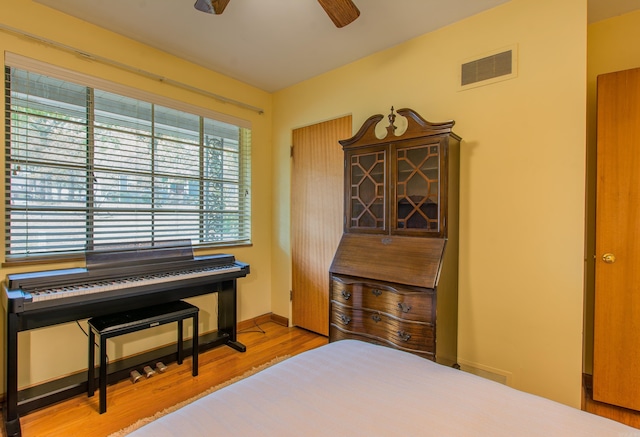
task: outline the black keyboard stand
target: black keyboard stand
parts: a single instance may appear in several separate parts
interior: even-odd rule
[[[224,273],[208,278],[200,278],[183,285],[166,284],[145,288],[137,288],[126,294],[120,293],[106,293],[98,298],[94,296],[90,301],[34,310],[27,310],[19,300],[12,300],[14,293],[6,291],[7,298],[3,299],[6,312],[6,352],[5,359],[6,385],[5,398],[2,410],[7,437],[21,436],[20,415],[87,392],[88,383],[84,372],[82,380],[67,384],[67,379],[63,378],[23,389],[18,391],[18,333],[34,329],[131,310],[148,307],[150,302],[157,304],[172,302],[196,296],[217,294],[217,330],[210,341],[200,342],[200,351],[223,345],[227,345],[243,353],[247,348],[237,341],[237,279],[246,276],[249,272],[249,265],[236,262],[243,267],[241,271]],[[109,370],[109,380],[126,379],[131,369],[113,371]]]

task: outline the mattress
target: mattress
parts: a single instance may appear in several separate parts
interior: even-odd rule
[[[351,436],[499,436],[590,437],[599,436],[640,437],[640,430],[537,396],[397,350],[354,340],[341,340],[298,355],[204,397],[129,434],[133,437],[197,436]]]

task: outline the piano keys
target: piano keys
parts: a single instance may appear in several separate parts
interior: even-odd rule
[[[7,317],[6,391],[4,410],[7,436],[20,436],[19,415],[48,404],[40,398],[35,404],[27,400],[19,401],[18,385],[18,332],[177,300],[214,293],[218,293],[218,329],[216,338],[200,346],[201,350],[225,344],[243,353],[247,348],[237,341],[236,335],[237,313],[237,293],[236,280],[250,273],[249,265],[238,261],[231,254],[195,256],[189,240],[154,243],[142,243],[103,246],[86,254],[86,267],[9,275],[4,289],[3,302]],[[67,397],[86,391],[86,382],[70,391]],[[60,394],[56,394],[51,402],[60,400]]]
[[[75,284],[56,286],[48,286],[37,288],[30,292],[23,295],[25,299],[35,303],[47,300],[60,299],[79,296],[85,296],[89,294],[105,292],[128,288],[159,284],[177,280],[181,281],[228,272],[240,271],[242,268],[235,264],[225,264],[220,266],[215,265],[176,271],[141,275],[137,276],[130,276],[113,280],[105,280]]]
[[[186,283],[193,284],[196,279],[202,278],[206,281],[209,277],[234,272],[240,272],[249,267],[236,261],[230,255],[214,255],[193,258],[187,261],[165,263],[159,262],[149,266],[138,263],[133,266],[114,268],[103,267],[96,269],[81,268],[9,275],[8,279],[7,294],[11,311],[18,312],[52,307],[59,305],[69,305],[75,302],[87,303],[93,299],[101,299],[107,296],[98,293],[109,292],[108,299],[113,299],[116,295],[139,294],[143,293],[151,287],[151,292],[157,292],[159,287],[167,288]]]

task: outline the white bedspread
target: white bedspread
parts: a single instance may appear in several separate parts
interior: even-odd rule
[[[194,402],[131,433],[130,437],[269,436],[279,437],[340,436],[431,436],[580,437],[640,437],[639,430],[536,396],[522,392],[480,377],[440,365],[419,357],[392,349],[352,340],[342,340],[296,356]]]

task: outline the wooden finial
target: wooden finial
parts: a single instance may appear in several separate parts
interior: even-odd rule
[[[386,128],[387,130],[387,136],[390,135],[394,135],[394,133],[397,128],[394,124],[396,116],[394,112],[394,108],[392,105],[390,114],[388,116],[389,121],[390,125]]]

